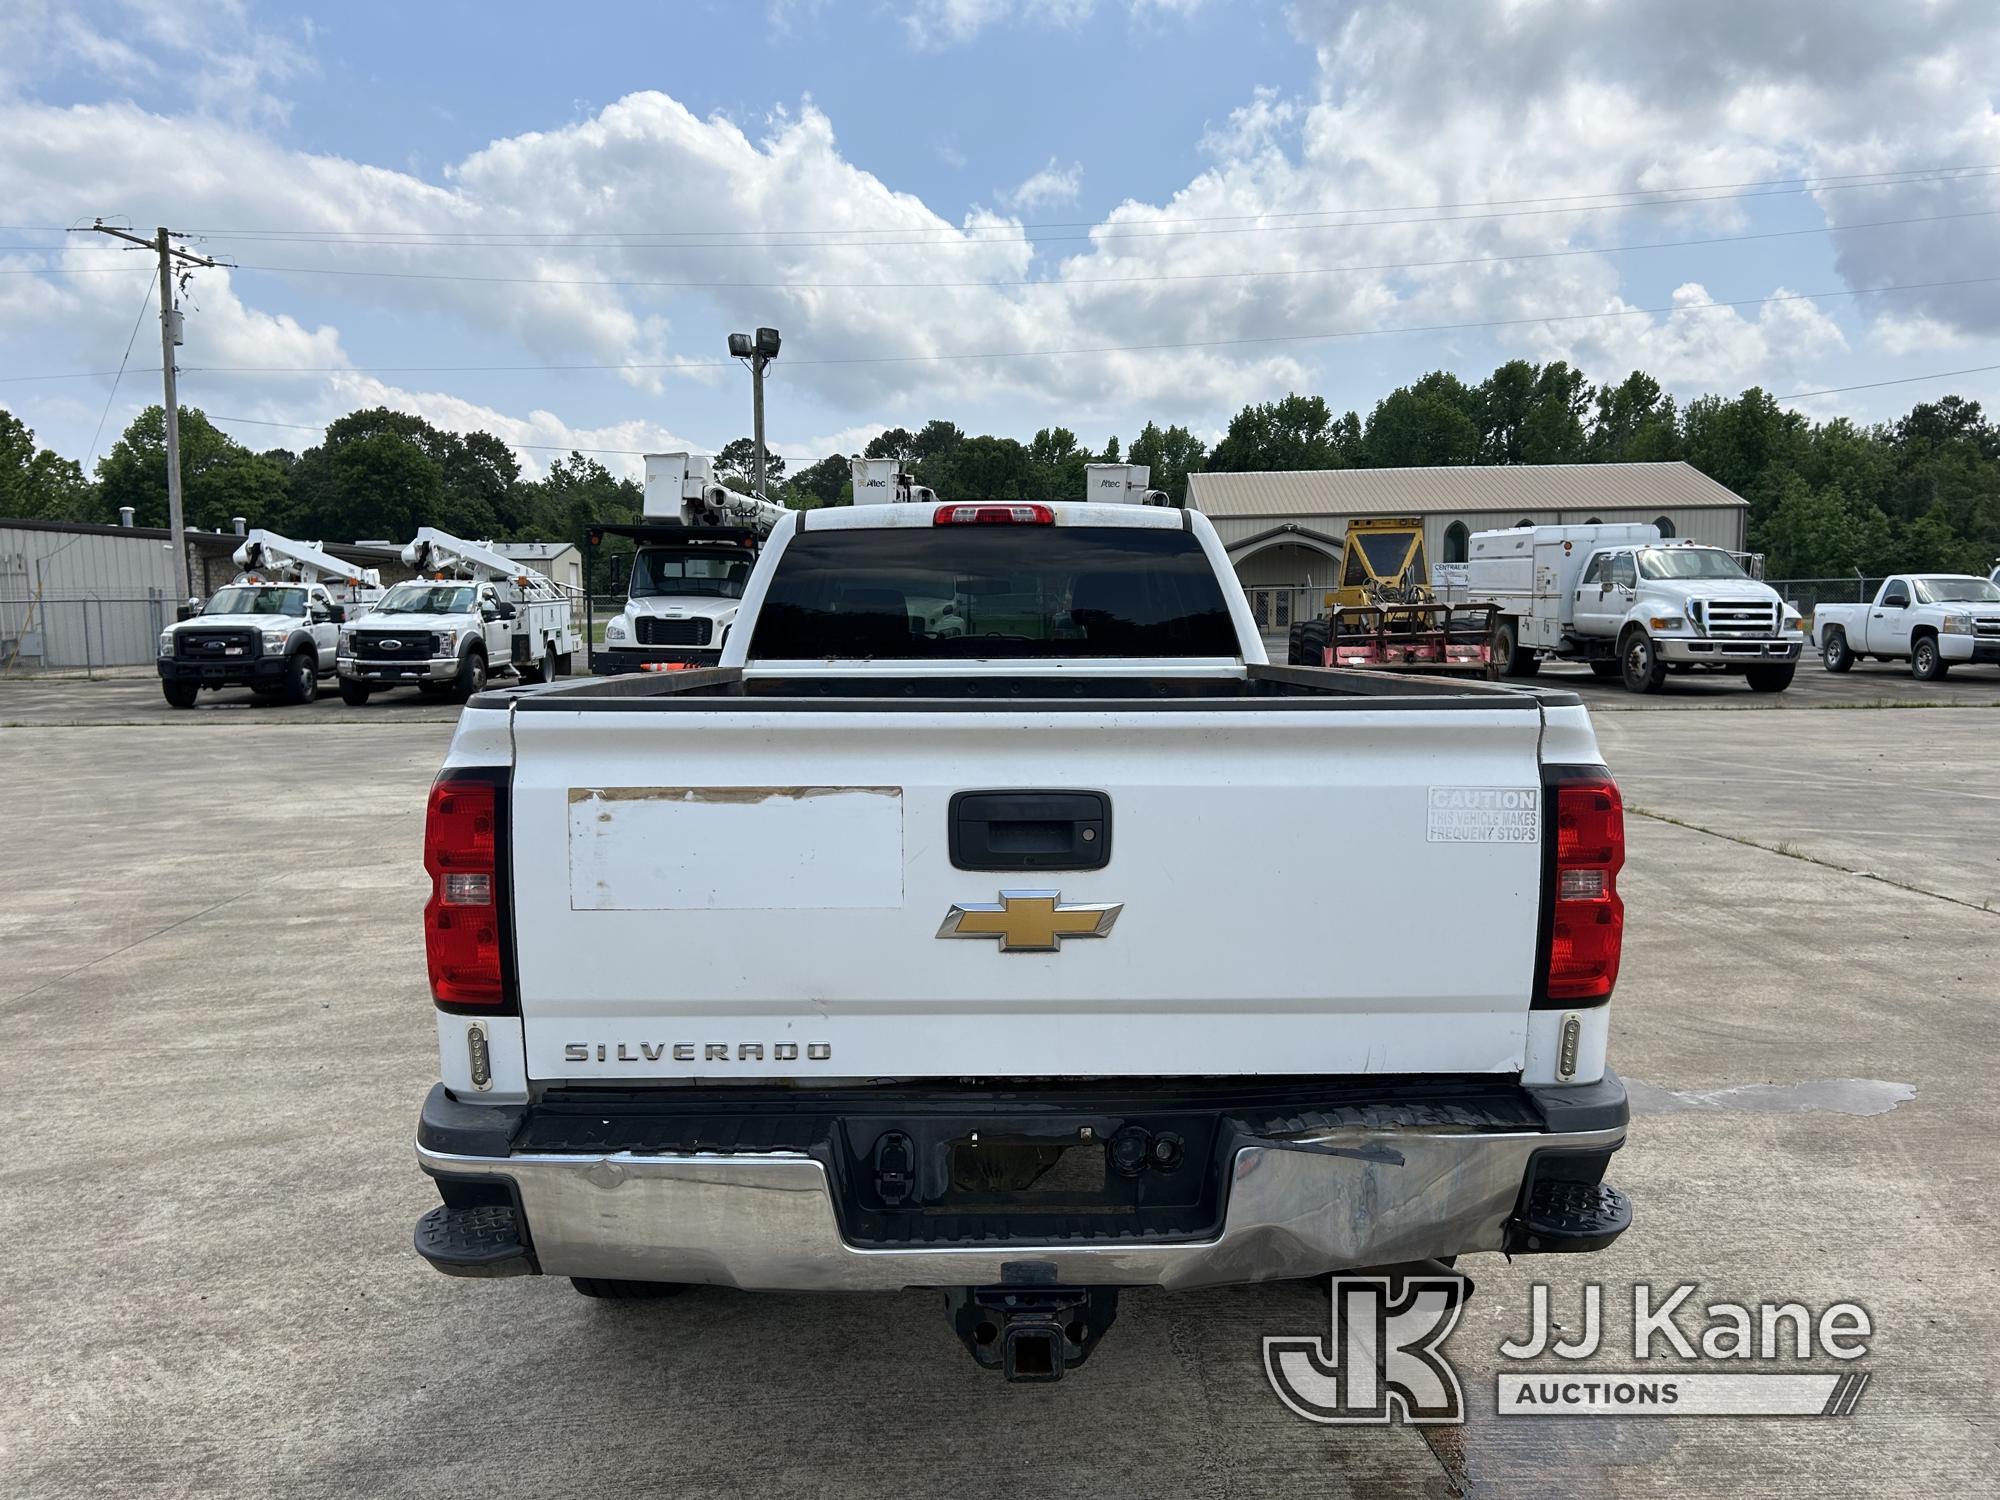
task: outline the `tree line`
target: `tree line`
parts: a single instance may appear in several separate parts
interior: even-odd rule
[[[1147,423],[1125,448],[1115,436],[1095,451],[1064,426],[1039,429],[1030,440],[965,432],[946,419],[884,432],[867,444],[866,457],[891,457],[944,498],[1081,499],[1088,462],[1147,463],[1153,484],[1183,504],[1190,473],[1359,467],[1684,460],[1749,501],[1750,538],[1774,577],[1874,575],[1899,569],[1986,573],[2000,554],[2000,432],[1976,403],[1953,396],[1918,404],[1894,422],[1811,421],[1755,387],[1734,397],[1707,395],[1679,404],[1643,371],[1598,387],[1567,363],[1510,361],[1475,385],[1440,370],[1388,394],[1367,413],[1335,414],[1322,397],[1294,394],[1241,409],[1212,449],[1183,426]],[[509,446],[487,432],[449,433],[415,416],[379,408],[353,412],[330,425],[317,446],[256,452],[216,428],[198,409],[183,408],[181,430],[184,502],[188,525],[226,530],[235,515],[286,534],[342,540],[405,540],[424,524],[483,539],[576,539],[591,523],[637,520],[641,486],[576,452],[529,480]],[[31,430],[0,409],[0,515],[112,522],[130,504],[140,525],[165,526],[164,412],[157,405],[141,413],[87,476],[76,462],[36,446]],[[835,454],[790,472],[775,454],[767,462],[767,490],[795,509],[852,503],[848,455]],[[746,437],[725,445],[716,459],[724,483],[747,490],[753,447]]]

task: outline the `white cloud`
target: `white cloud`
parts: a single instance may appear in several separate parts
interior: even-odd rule
[[[777,444],[789,458],[852,450],[892,413],[1010,412],[1023,432],[1050,421],[1128,434],[1145,416],[1212,429],[1242,402],[1327,386],[1317,361],[1357,350],[1560,356],[1611,377],[1637,365],[1685,390],[1816,382],[1814,367],[1848,348],[1831,312],[1806,301],[1697,313],[1689,302],[1823,285],[1819,241],[1787,242],[1680,289],[1674,314],[1526,324],[1455,342],[1250,342],[1283,335],[1617,312],[1645,302],[1630,280],[1678,262],[1598,254],[1397,270],[1341,267],[1512,255],[1718,231],[1749,223],[1742,201],[1603,213],[1553,197],[2000,159],[2000,135],[1984,60],[2000,51],[2000,6],[1940,0],[1920,10],[1832,0],[1812,11],[1698,0],[1680,6],[1465,0],[1449,5],[1301,0],[1294,22],[1319,71],[1305,97],[1259,90],[1197,141],[1205,167],[1161,201],[1120,203],[1086,238],[1028,240],[1018,216],[1076,197],[1081,169],[1055,158],[988,211],[953,221],[847,158],[828,116],[809,104],[748,127],[640,92],[563,124],[504,137],[443,170],[440,180],[283,146],[263,112],[227,119],[191,91],[181,106],[0,104],[0,198],[23,223],[61,223],[102,210],[199,226],[272,224],[355,235],[355,242],[212,241],[246,271],[199,279],[187,364],[332,365],[332,374],[213,378],[237,415],[318,422],[374,390],[357,366],[429,362],[678,366],[627,373],[634,391],[669,392],[739,377],[719,361],[722,332],[774,322],[787,334],[780,377],[815,401],[827,438]],[[143,276],[0,277],[0,351],[47,368],[103,368],[125,344]],[[1836,271],[1855,286],[1991,274],[2000,218],[1835,236]],[[0,20],[0,72],[16,36],[115,83],[182,60],[181,19],[70,34],[35,0]],[[1875,322],[1868,352],[1906,353],[2000,332],[1994,289],[1945,289],[1852,303]],[[1834,223],[2000,205],[1998,177],[1957,184],[1816,193],[1811,202]],[[1076,25],[1089,0],[926,0],[908,15],[936,44],[1005,21]],[[467,401],[463,409],[500,434],[609,431],[534,395],[528,417]],[[1385,206],[1487,203],[1543,199],[1486,217],[1379,211]],[[110,245],[72,243],[57,262],[80,271],[127,263]],[[293,63],[259,63],[247,29],[230,44],[264,88]],[[988,360],[925,356],[1131,346],[1186,346]],[[337,291],[347,326],[281,315]],[[385,385],[439,421],[459,396]],[[371,341],[391,321],[415,330],[388,351]],[[404,272],[431,279],[325,275],[332,271]],[[715,446],[729,431],[673,439]]]
[[[1062,168],[1052,156],[1047,165],[1029,176],[1013,189],[999,194],[1001,201],[1008,207],[1031,212],[1048,206],[1075,202],[1080,197],[1082,181],[1081,163],[1074,163]]]
[[[992,24],[1020,19],[1074,28],[1088,18],[1095,9],[1095,0],[916,0],[903,19],[911,41],[920,47],[938,48],[966,42]]]

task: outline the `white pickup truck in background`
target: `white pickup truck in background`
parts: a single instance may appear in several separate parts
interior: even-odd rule
[[[1055,1380],[1097,1346],[1124,1286],[1192,1288],[1433,1260],[1600,1249],[1630,1224],[1630,1203],[1602,1178],[1627,1129],[1626,1092],[1604,1057],[1622,936],[1623,808],[1578,699],[1562,691],[1270,665],[1227,556],[1205,516],[1144,505],[878,504],[786,515],[769,536],[719,668],[481,693],[463,714],[428,805],[425,925],[442,1072],[418,1119],[417,1158],[443,1199],[417,1226],[418,1252],[454,1276],[558,1275],[593,1297],[660,1296],[692,1284],[798,1291],[945,1289],[949,1323],[978,1363],[1018,1380]],[[1369,878],[1329,883],[1327,867],[1360,852]]]
[[[1804,637],[1801,615],[1723,549],[1686,542],[1665,542],[1651,524],[1593,524],[1512,528],[1472,535],[1466,585],[1452,596],[1495,605],[1494,658],[1507,677],[1532,676],[1542,658],[1586,662],[1600,678],[1619,679],[1632,692],[1657,693],[1669,672],[1720,671],[1744,676],[1753,692],[1782,692],[1793,680]]]
[[[1943,678],[1953,664],[2000,665],[2000,585],[1970,575],[1906,574],[1886,578],[1871,603],[1822,603],[1814,610],[1812,640],[1828,672],[1846,672],[1864,655],[1887,661],[1908,659],[1914,677],[1928,682]]]

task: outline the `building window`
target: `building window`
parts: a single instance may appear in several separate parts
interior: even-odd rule
[[[1603,524],[1598,516],[1590,516],[1585,524],[1594,525]]]
[[[1448,564],[1463,563],[1469,559],[1469,530],[1463,522],[1453,521],[1444,532],[1443,561]]]
[[[1532,527],[1535,523],[1529,518],[1523,517],[1515,523],[1516,529],[1523,529]]]
[[[1655,518],[1653,524],[1663,539],[1672,539],[1677,535],[1670,517],[1662,515]]]

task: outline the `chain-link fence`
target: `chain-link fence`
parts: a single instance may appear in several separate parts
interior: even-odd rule
[[[15,677],[60,674],[94,675],[105,669],[149,666],[156,660],[158,636],[176,614],[165,598],[48,597],[0,595],[0,676]]]
[[[1824,602],[1866,602],[1872,599],[1883,581],[1883,577],[1853,574],[1843,577],[1772,579],[1765,580],[1786,602],[1791,604],[1809,619],[1818,605]]]

